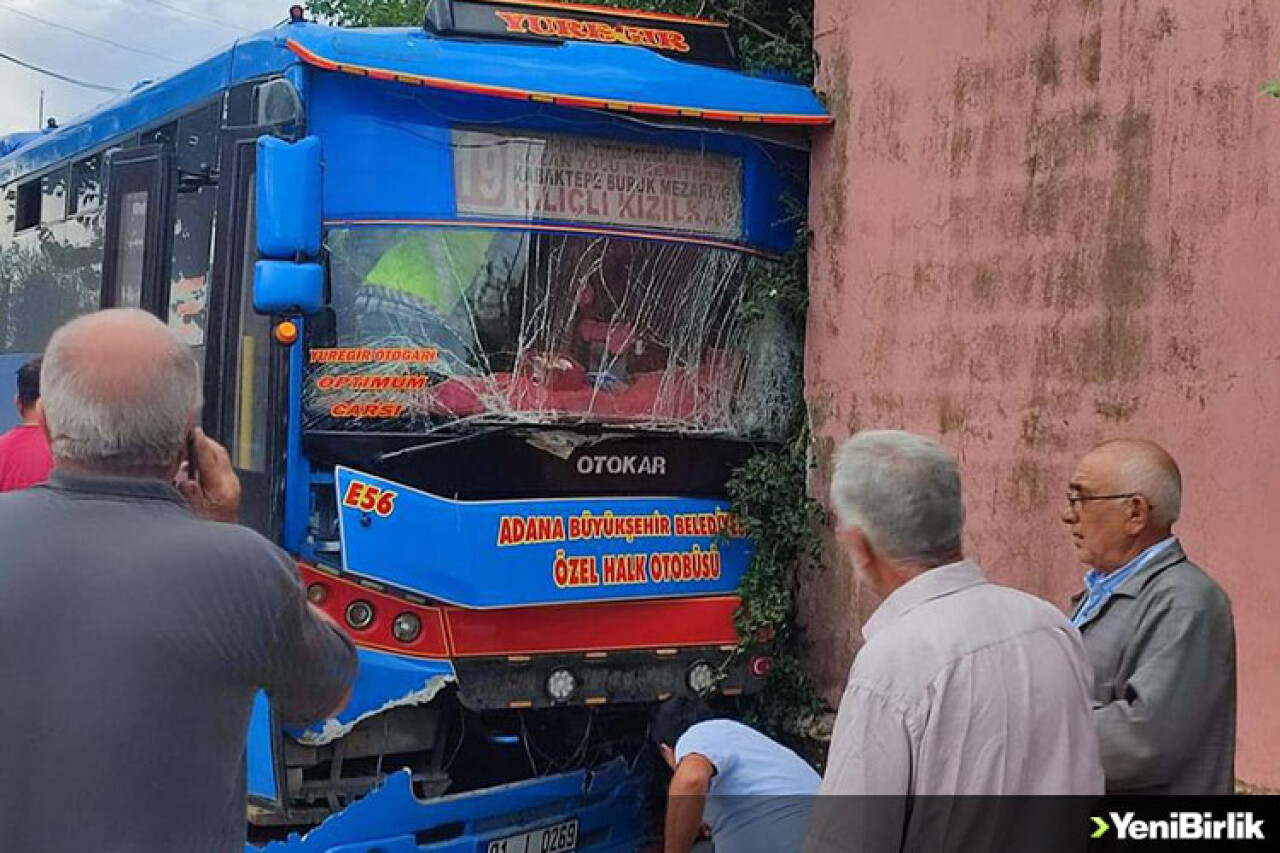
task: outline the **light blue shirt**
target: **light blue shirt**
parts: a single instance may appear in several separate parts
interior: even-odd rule
[[[711,828],[716,853],[781,853],[799,850],[803,842],[815,796],[821,780],[817,773],[796,753],[749,727],[734,721],[717,719],[699,723],[689,728],[676,742],[675,751],[677,763],[689,754],[698,754],[715,765],[703,819]]]
[[[1104,573],[1092,568],[1083,576],[1087,593],[1086,597],[1072,618],[1072,623],[1078,628],[1096,613],[1123,582],[1161,555],[1177,541],[1175,536],[1170,536],[1144,550],[1123,567],[1111,573]]]

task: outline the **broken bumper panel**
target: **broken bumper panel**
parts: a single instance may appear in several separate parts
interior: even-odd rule
[[[362,720],[397,707],[428,704],[445,685],[455,680],[454,667],[449,661],[405,658],[362,648],[358,650],[360,668],[349,703],[338,716],[292,734],[302,743],[308,745],[322,745],[346,734]]]
[[[407,771],[389,775],[383,785],[304,835],[296,835],[260,848],[248,845],[245,853],[365,853],[375,850],[385,853],[486,853],[491,842],[577,819],[576,850],[585,853],[630,853],[647,848],[653,841],[644,800],[648,780],[643,774],[631,773],[625,760],[617,759],[593,771],[583,770],[424,801],[414,796]]]

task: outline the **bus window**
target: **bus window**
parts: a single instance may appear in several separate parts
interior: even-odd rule
[[[14,231],[18,232],[31,228],[39,224],[41,212],[41,199],[42,195],[41,182],[37,180],[33,180],[18,186],[17,195]]]
[[[106,257],[103,268],[103,307],[131,307],[144,309],[163,319],[166,315],[169,278],[172,203],[171,199],[172,157],[169,152],[154,147],[113,151],[103,167],[110,177],[106,197]]]
[[[203,364],[207,313],[209,277],[215,213],[216,186],[203,186],[191,191],[181,192],[176,196],[167,321],[171,329],[194,350],[199,362]]]
[[[41,222],[46,223],[58,222],[67,217],[67,207],[68,185],[70,174],[69,169],[64,168],[45,176],[42,180],[42,190],[43,198],[41,208]]]
[[[265,474],[268,436],[267,421],[270,390],[269,373],[271,350],[271,318],[255,313],[253,306],[253,270],[256,259],[256,207],[252,201],[256,196],[256,175],[250,174],[247,181],[245,227],[242,252],[237,363],[237,382],[234,425],[231,440],[233,464],[239,468]]]
[[[69,214],[73,215],[89,212],[100,208],[102,197],[100,185],[100,155],[96,155],[77,162],[72,169],[72,186],[68,201],[69,205]]]
[[[135,190],[124,194],[121,201],[118,251],[116,257],[114,281],[117,295],[117,307],[141,307],[141,303],[149,194],[147,190]]]

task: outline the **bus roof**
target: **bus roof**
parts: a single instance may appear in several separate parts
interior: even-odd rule
[[[4,184],[163,121],[237,83],[284,72],[303,64],[325,70],[468,94],[651,117],[733,124],[822,125],[832,120],[814,94],[804,86],[666,58],[643,47],[568,41],[557,44],[464,40],[436,36],[423,29],[341,29],[310,23],[291,23],[241,39],[218,54],[162,80],[143,84],[54,131],[36,137],[0,159],[0,184]]]

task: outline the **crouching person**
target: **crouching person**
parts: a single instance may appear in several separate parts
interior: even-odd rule
[[[821,780],[817,773],[795,753],[744,724],[725,719],[713,719],[704,705],[689,698],[666,700],[655,712],[650,735],[674,773],[669,789],[664,838],[665,853],[688,853],[698,839],[704,824],[709,826],[716,853],[776,853],[798,850],[803,842],[813,801]]]

